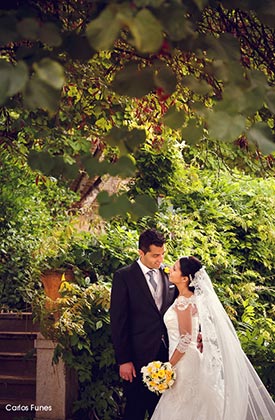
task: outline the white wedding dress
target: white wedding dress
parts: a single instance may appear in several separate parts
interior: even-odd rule
[[[175,366],[177,377],[172,387],[164,392],[150,420],[275,420],[275,404],[255,370],[242,349],[237,335],[233,325],[217,296],[207,273],[203,266],[195,275],[190,285],[195,288],[194,295],[189,298],[179,296],[165,314],[164,319],[167,328],[169,339],[169,358],[173,354],[175,347],[184,354]],[[192,306],[192,330],[191,337],[182,346],[178,319],[182,320],[186,311],[180,315],[178,311],[183,311]],[[197,348],[197,336],[200,324],[203,342],[203,354]]]
[[[191,341],[186,351],[181,358],[175,365],[176,375],[176,380],[172,387],[164,392],[150,420],[222,420],[223,400],[221,390],[215,389],[208,383],[206,378],[203,378],[202,365],[203,354],[197,348],[197,337],[199,330],[199,322],[198,313],[196,305],[196,297],[185,298],[181,295],[167,311],[164,316],[164,320],[167,328],[169,339],[169,359],[180,341],[180,337],[177,314],[175,310],[175,305],[182,305],[185,309],[188,305],[192,305],[192,330]]]

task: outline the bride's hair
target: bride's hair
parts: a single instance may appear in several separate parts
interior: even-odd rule
[[[195,273],[201,269],[202,268],[202,264],[201,263],[197,258],[193,256],[188,256],[190,257],[181,257],[179,260],[181,272],[183,276],[185,276],[189,277],[190,281],[191,282],[194,277]],[[194,287],[188,287],[190,291],[194,292]]]

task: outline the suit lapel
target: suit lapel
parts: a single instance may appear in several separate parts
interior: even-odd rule
[[[175,294],[175,286],[170,283],[168,277],[168,275],[164,272],[162,267],[161,266],[160,270],[163,286],[162,304],[160,312],[163,314],[172,303],[173,302],[173,298]],[[171,287],[171,291],[170,289]]]
[[[168,280],[167,276],[164,272],[162,268],[160,268],[161,277],[163,286],[162,299],[161,313],[162,313],[164,309],[165,309],[167,305],[168,287]]]

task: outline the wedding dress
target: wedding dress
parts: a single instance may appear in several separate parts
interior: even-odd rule
[[[210,279],[203,267],[195,275],[190,284],[195,288],[194,295],[189,298],[179,296],[164,316],[169,338],[169,358],[179,345],[181,338],[176,308],[184,310],[192,304],[192,330],[191,339],[185,347],[185,352],[179,361],[175,364],[176,380],[172,387],[163,393],[150,420],[275,420],[275,405],[256,372],[243,351],[234,328],[215,292]],[[197,348],[197,337],[199,329],[200,324],[203,340],[203,354]]]
[[[199,321],[195,295],[188,298],[179,296],[174,303],[165,314],[164,319],[167,328],[169,339],[169,357],[171,357],[179,342],[180,337],[177,314],[174,307],[181,306],[185,309],[188,305],[192,305],[192,333],[190,343],[185,353],[175,366],[176,374],[176,379],[174,385],[163,394],[156,408],[151,420],[220,420],[222,411],[223,403],[221,395],[215,393],[215,391],[208,388],[203,390],[201,381],[202,355],[197,348],[197,336],[199,332]]]

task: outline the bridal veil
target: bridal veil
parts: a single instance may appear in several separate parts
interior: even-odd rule
[[[202,374],[200,379],[202,395],[206,397],[209,392],[215,393],[220,404],[221,420],[275,420],[275,405],[272,399],[255,370],[249,361],[242,349],[240,343],[233,325],[216,294],[214,290],[210,279],[204,268],[200,268],[191,280],[190,286],[194,287],[197,300],[197,305],[203,340],[203,351]]]

